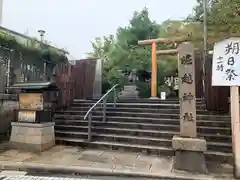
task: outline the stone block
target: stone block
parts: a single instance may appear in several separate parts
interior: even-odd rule
[[[204,153],[206,150],[206,142],[204,139],[192,138],[188,138],[176,136],[174,136],[172,140],[172,146],[175,151],[176,149],[173,165],[173,169],[176,170],[181,170],[193,172],[202,173],[207,173],[207,166],[205,160]]]
[[[175,155],[173,165],[173,170],[178,170],[191,172],[198,173],[208,173],[206,162],[205,160],[204,153],[200,152],[188,151],[177,150],[175,153]]]
[[[175,150],[183,150],[188,151],[205,152],[206,150],[206,141],[205,139],[195,138],[187,138],[178,136],[174,136],[172,140],[172,148]]]
[[[34,135],[36,136],[30,135],[32,136],[26,136],[26,140],[25,143],[30,144],[42,144],[41,135],[40,136]]]
[[[12,128],[10,141],[9,146],[10,144],[10,148],[14,148],[21,149],[29,151],[40,152],[50,148],[54,146],[55,142],[54,123],[46,123],[40,124],[34,123],[30,123],[12,122]]]
[[[49,134],[51,135],[47,134],[45,135],[44,135],[40,138],[42,138],[42,142],[45,143],[47,143],[53,141],[55,142],[55,138],[54,135]]]

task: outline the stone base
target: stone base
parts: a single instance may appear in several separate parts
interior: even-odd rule
[[[174,136],[172,140],[172,146],[175,151],[176,149],[173,165],[173,169],[176,170],[181,170],[185,171],[203,173],[207,173],[207,167],[204,155],[204,153],[206,150],[206,142],[204,139],[194,138],[187,138],[176,136]]]
[[[38,124],[36,123],[27,123],[17,122],[13,122],[11,123],[12,127],[11,134],[9,145],[11,149],[12,148],[24,150],[34,152],[41,152],[50,148],[54,146],[55,144],[55,139],[54,124],[53,122],[47,123]]]
[[[157,97],[151,97],[148,99],[153,100],[159,100],[161,98]]]
[[[239,158],[235,158],[234,167],[233,171],[234,169],[234,177],[238,179],[240,179],[240,159]]]

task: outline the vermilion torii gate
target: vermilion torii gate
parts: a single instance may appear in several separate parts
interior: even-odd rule
[[[151,98],[153,98],[153,99],[157,98],[157,55],[166,54],[175,54],[175,50],[162,50],[158,51],[157,48],[157,44],[163,43],[162,44],[180,43],[185,41],[189,38],[185,36],[181,36],[183,37],[168,38],[170,39],[163,38],[155,39],[144,40],[138,41],[138,44],[141,45],[151,45],[152,47],[152,66],[151,83]]]

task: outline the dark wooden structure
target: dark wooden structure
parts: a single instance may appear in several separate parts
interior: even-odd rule
[[[211,86],[212,78],[212,55],[209,55],[206,61],[205,66],[205,75],[204,80],[205,84],[204,91],[205,89],[204,97],[206,105],[207,110],[220,112],[221,113],[228,113],[229,111],[229,101],[228,99],[230,95],[230,88],[228,87],[216,87]]]
[[[75,61],[75,64],[66,63],[60,64],[57,65],[56,70],[56,81],[57,85],[60,90],[60,92],[58,100],[58,107],[69,107],[74,99],[82,99],[91,98],[92,95],[94,82],[95,78],[96,60],[94,59],[83,59],[85,60],[81,60]]]
[[[199,98],[204,98],[205,103],[206,105],[206,109],[210,111],[214,111],[222,113],[228,113],[229,111],[229,104],[228,99],[230,95],[230,88],[228,87],[216,87],[211,86],[212,78],[212,55],[208,55],[207,59],[205,63],[205,76],[203,76],[203,60],[202,53],[198,52],[196,54],[195,75],[196,73],[196,97]],[[205,84],[203,87],[203,79]]]

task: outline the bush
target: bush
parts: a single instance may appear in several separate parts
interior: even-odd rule
[[[151,84],[148,82],[137,81],[136,83],[137,89],[139,92],[139,97],[142,98],[149,98],[151,95]]]

